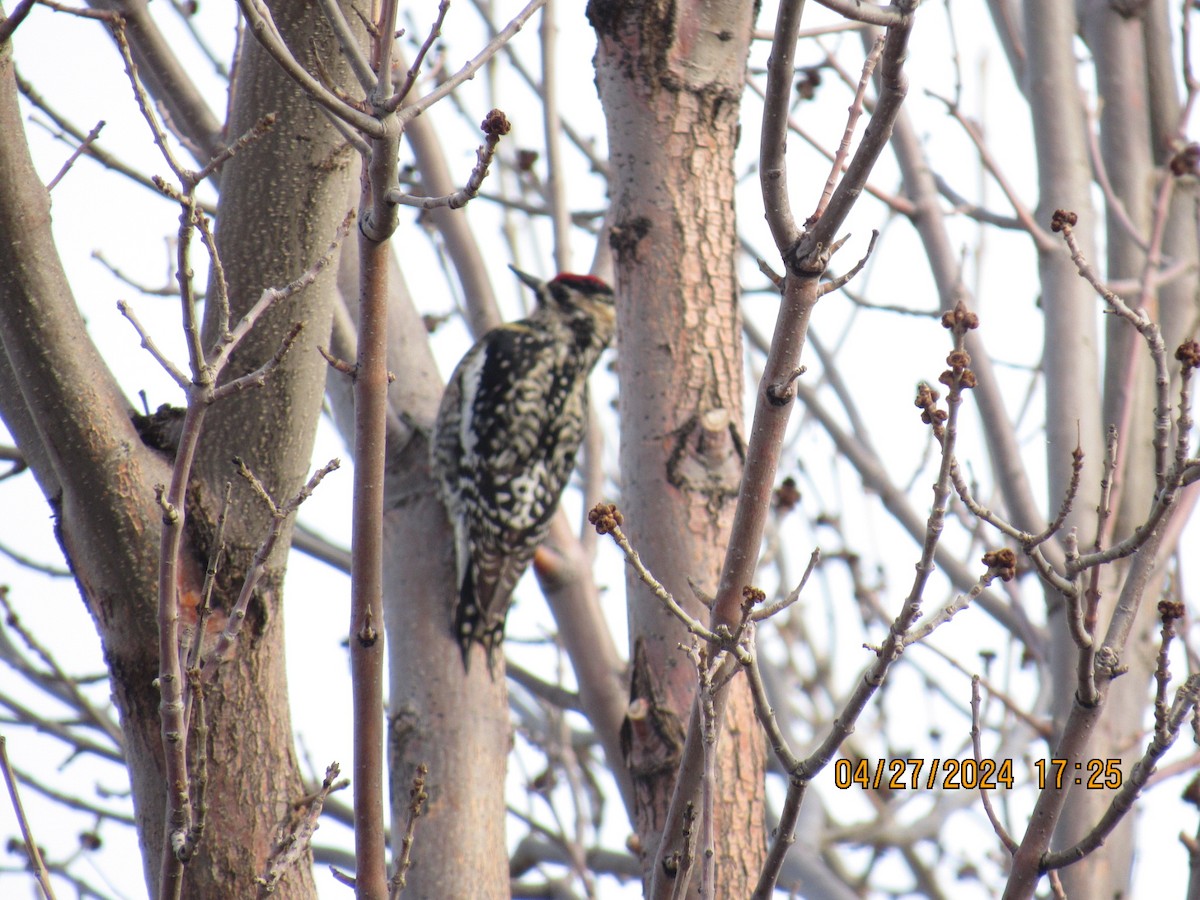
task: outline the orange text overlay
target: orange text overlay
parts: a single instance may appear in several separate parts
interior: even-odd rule
[[[857,788],[876,790],[993,790],[1014,787],[1013,763],[1012,759],[934,758],[882,759],[837,759],[834,764],[834,784],[839,789]],[[1034,761],[1033,767],[1036,784],[1039,790],[1077,786],[1089,789],[1118,789],[1123,784],[1119,759],[1093,759],[1074,762],[1064,759],[1043,759]]]

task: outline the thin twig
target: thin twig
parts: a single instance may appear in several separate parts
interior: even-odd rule
[[[82,799],[76,792],[60,790],[43,783],[29,772],[14,767],[14,773],[21,784],[48,799],[65,807],[95,816],[98,821],[108,820],[123,826],[135,827],[137,822],[136,817],[130,812],[102,807]]]
[[[324,803],[331,793],[347,786],[346,781],[339,781],[340,768],[335,761],[327,768],[323,782],[318,791],[293,806],[293,813],[279,841],[268,859],[264,874],[255,878],[263,893],[269,895],[280,880],[293,865],[301,861],[309,849]]]
[[[72,755],[78,755],[87,753],[124,767],[127,762],[122,752],[110,745],[96,742],[79,735],[64,723],[46,717],[36,710],[0,691],[0,706],[11,711],[13,719],[39,732],[53,736],[72,748]]]
[[[796,602],[799,598],[811,575],[820,561],[821,555],[820,549],[816,548],[812,552],[805,570],[798,584],[786,597],[767,605],[755,609],[750,616],[751,621],[759,622],[776,615]]]
[[[1096,181],[1104,197],[1106,212],[1113,216],[1120,224],[1127,237],[1143,252],[1148,252],[1149,245],[1145,237],[1130,216],[1124,201],[1112,185],[1099,143],[1100,130],[1095,106],[1091,102],[1081,86],[1081,105],[1087,117],[1087,127],[1083,129],[1089,158]]]
[[[620,525],[622,517],[615,505],[600,503],[588,515],[589,522],[595,526],[598,534],[609,534],[625,555],[627,561],[641,580],[664,605],[691,633],[708,642],[719,643],[721,638],[684,610],[667,588],[658,581],[642,562],[639,554],[630,544]]]
[[[871,238],[867,249],[861,258],[845,273],[822,283],[817,295],[821,296],[841,289],[861,271],[873,253],[879,234],[878,229],[873,229]]]
[[[926,91],[927,96],[940,101],[946,106],[948,112],[961,126],[973,143],[985,169],[993,178],[1001,189],[1023,227],[1033,240],[1040,252],[1050,252],[1057,247],[1053,237],[1038,225],[1033,215],[1020,199],[1014,188],[1004,174],[998,162],[988,149],[978,125],[966,117],[954,102],[931,91]]]
[[[1159,492],[1163,491],[1166,474],[1166,459],[1170,428],[1169,378],[1166,351],[1159,328],[1142,309],[1132,310],[1121,297],[1105,286],[1082,253],[1074,236],[1075,213],[1058,209],[1053,216],[1052,230],[1061,232],[1078,271],[1104,300],[1114,313],[1132,325],[1145,340],[1155,367],[1155,390],[1156,402],[1154,424],[1155,473]]]
[[[346,58],[360,86],[365,93],[372,90],[376,82],[375,74],[370,62],[364,53],[339,4],[333,0],[318,0],[321,10],[333,30],[343,54]]]
[[[426,57],[436,41],[442,35],[442,29],[449,6],[449,0],[440,0],[437,15],[406,74],[405,80],[385,106],[388,111],[394,111],[406,98],[415,84],[420,71]]]
[[[374,138],[384,138],[384,128],[376,118],[350,105],[310,74],[295,57],[287,46],[273,19],[269,7],[261,0],[238,0],[238,4],[244,15],[250,32],[293,80],[297,82],[312,98],[336,117],[364,134]]]
[[[76,148],[57,173],[46,185],[46,191],[52,191],[70,169],[79,156],[87,152],[89,147],[95,142],[106,123],[101,119]],[[4,42],[0,38],[0,43]]]
[[[901,4],[893,4],[887,7],[883,7],[859,0],[816,0],[819,4],[854,22],[865,24],[888,27],[904,24],[906,12]]]
[[[310,496],[326,475],[340,467],[340,460],[335,458],[316,471],[294,496],[280,505],[272,499],[261,482],[246,466],[242,459],[235,460],[240,474],[269,509],[272,519],[268,532],[256,551],[236,602],[229,613],[226,626],[212,647],[205,655],[200,667],[202,682],[208,684],[215,678],[220,663],[227,658],[240,633],[250,601],[265,571],[266,563],[286,524],[303,502]]]
[[[153,105],[138,75],[138,68],[133,59],[122,21],[113,26],[113,35],[125,64],[126,74],[134,92],[136,102],[153,135],[155,143],[170,169],[182,183],[187,183],[190,170],[177,161],[170,146],[168,137],[153,109]]]
[[[902,104],[907,94],[908,81],[903,69],[916,6],[915,0],[899,0],[888,11],[891,23],[885,42],[878,73],[879,93],[874,112],[844,175],[834,192],[822,216],[803,236],[798,245],[788,244],[787,263],[799,271],[823,271],[827,264],[834,236],[839,231],[865,186],[869,175],[890,137]]]
[[[487,116],[481,126],[487,135],[485,143],[477,149],[477,162],[463,188],[456,192],[438,197],[414,197],[399,189],[392,189],[385,194],[389,202],[427,210],[442,207],[453,209],[461,208],[478,195],[483,182],[488,173],[501,137],[508,134],[511,126],[502,111],[495,108]]]
[[[481,67],[491,59],[499,49],[511,39],[547,0],[531,0],[528,4],[502,29],[474,57],[452,76],[446,79],[428,94],[409,105],[404,106],[398,113],[402,125],[420,115],[430,107],[475,75]],[[392,111],[399,107],[400,100],[394,97],[395,105],[387,104]],[[239,3],[252,2],[252,0],[239,0]]]
[[[868,182],[863,188],[865,192],[883,204],[893,213],[911,218],[917,214],[917,208],[911,201],[901,195],[886,191],[874,184]],[[836,155],[822,144],[810,130],[806,129],[794,116],[786,115],[785,120],[787,131],[798,136],[831,164]],[[766,92],[754,79],[747,78],[746,86],[761,99],[766,100]]]
[[[560,117],[559,124],[565,134],[587,161],[591,171],[607,179],[609,174],[608,160],[598,153],[593,141],[575,128],[566,120]],[[534,76],[516,53],[510,41],[504,45],[503,50],[512,68],[525,84],[536,93],[541,91],[540,79]],[[480,17],[490,39],[499,34],[490,17],[493,7],[484,0],[470,0]],[[599,213],[596,217],[602,217],[604,213]]]
[[[27,16],[35,4],[37,0],[20,0],[4,20],[0,21],[0,45],[7,43],[11,38],[16,29]]]
[[[41,854],[21,802],[15,776],[11,767],[7,752],[7,738],[0,734],[0,763],[8,789],[12,806],[20,828],[27,855],[35,877],[46,899],[53,900],[55,896],[49,878],[49,874],[42,859]]]
[[[395,864],[397,869],[390,880],[390,900],[397,900],[406,888],[406,875],[412,864],[412,854],[417,820],[423,815],[429,796],[425,789],[429,768],[425,762],[417,765],[410,791],[410,799],[405,833],[401,840],[401,850]]]
[[[212,403],[252,387],[262,387],[268,378],[278,367],[303,330],[303,322],[295,322],[283,336],[274,355],[255,370],[245,375],[222,384],[212,392]]]
[[[258,300],[226,334],[219,338],[218,346],[212,350],[209,365],[216,370],[222,368],[232,352],[257,321],[274,305],[290,298],[315,281],[319,274],[332,263],[337,249],[348,232],[354,217],[354,210],[347,213],[325,253],[294,280],[281,288],[265,288]]]
[[[109,738],[118,749],[124,750],[124,735],[119,726],[109,718],[101,713],[81,691],[78,682],[64,671],[55,658],[24,626],[9,602],[7,588],[0,586],[0,604],[4,610],[6,626],[14,630],[26,645],[50,671],[56,691],[61,691],[63,699],[98,730]]]
[[[982,765],[982,749],[980,707],[981,696],[979,676],[973,675],[972,680],[971,708],[972,720],[971,736],[974,758],[977,768]],[[984,785],[984,779],[980,779],[980,797],[987,817],[999,839],[1010,853],[1015,852],[1017,843],[1007,831],[999,819],[992,804],[989,790]]]
[[[190,378],[174,365],[168,357],[160,350],[144,328],[125,299],[119,300],[117,306],[120,313],[127,318],[139,336],[141,346],[148,351],[151,355],[181,388],[187,390],[191,382]]]
[[[871,78],[884,46],[884,35],[877,36],[863,64],[862,71],[848,115],[842,139],[835,154],[832,167],[816,207],[808,222],[814,222],[819,219],[828,205],[837,181],[843,173],[846,158],[848,154],[855,127],[863,111],[863,100]]]

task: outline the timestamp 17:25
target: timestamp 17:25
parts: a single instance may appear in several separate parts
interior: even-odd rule
[[[1047,786],[1060,791],[1064,786],[1075,785],[1085,787],[1090,790],[1109,789],[1119,789],[1122,784],[1121,759],[1092,759],[1071,764],[1068,759],[1053,758],[1035,760],[1033,766],[1036,772],[1039,791]]]

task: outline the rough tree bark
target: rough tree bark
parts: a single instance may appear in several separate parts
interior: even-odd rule
[[[45,215],[29,217],[27,210],[47,208],[44,191],[28,162],[15,156],[4,164],[3,197],[21,202],[24,220],[3,230],[30,235],[26,243],[5,244],[19,255],[5,271],[30,271],[29,281],[5,280],[11,322],[5,329],[5,361],[21,393],[4,392],[5,421],[15,428],[32,416],[37,430],[20,436],[52,504],[60,510],[60,537],[101,635],[125,735],[140,839],[151,893],[155,893],[166,806],[159,719],[153,582],[162,513],[156,509],[153,486],[169,479],[161,456],[142,445],[128,417],[132,410],[94,352],[57,265]],[[228,135],[243,134],[267,112],[277,113],[276,129],[226,166],[218,235],[235,320],[269,287],[285,285],[325,253],[344,212],[351,159],[336,132],[254,43],[242,48]],[[212,826],[186,870],[185,893],[190,896],[251,896],[291,803],[305,793],[294,754],[283,664],[281,587],[287,540],[275,552],[235,651],[206,695],[210,766],[206,802]],[[265,389],[252,390],[212,410],[195,471],[182,592],[197,592],[225,482],[234,479],[230,456],[241,455],[278,501],[287,498],[305,481],[327,368],[314,346],[327,340],[334,287],[331,273],[262,320],[226,375],[245,375],[273,356],[293,321],[304,320],[305,330]],[[239,484],[227,536],[230,564],[220,578],[213,606],[228,611],[270,519],[264,506]],[[277,22],[308,52],[336,60],[330,38],[307,3],[276,6]],[[301,865],[278,887],[282,896],[312,896],[311,866]],[[23,136],[16,118],[5,130],[4,152],[11,151]],[[16,114],[11,72],[4,72],[5,114]],[[206,346],[212,345],[213,308],[210,304]]]
[[[357,170],[357,160],[328,120],[254,40],[246,39],[240,49],[227,127],[228,140],[250,129],[264,114],[275,113],[278,122],[267,135],[233,158],[223,171],[217,238],[235,320],[267,287],[285,284],[312,265],[325,250],[348,208],[345,197]],[[273,843],[286,806],[305,793],[295,756],[286,688],[282,585],[288,541],[277,544],[235,657],[222,666],[213,700],[212,756],[228,784],[213,791],[215,821],[244,821],[252,829],[247,840],[209,845],[209,853],[221,855],[212,889],[247,897]],[[337,284],[331,268],[301,293],[263,318],[234,358],[227,377],[237,377],[269,360],[293,322],[303,322],[303,331],[265,387],[233,397],[210,411],[197,460],[196,477],[208,489],[194,519],[198,527],[215,520],[217,488],[230,478],[230,450],[240,455],[278,501],[291,496],[306,479],[328,366],[316,349],[327,344]],[[275,3],[272,11],[283,36],[310,67],[319,58],[334,81],[344,84],[348,69],[338,56],[333,36],[316,6],[305,3]],[[270,517],[260,501],[236,478],[227,533],[228,563],[221,585],[235,593]],[[302,863],[282,888],[295,896],[311,896],[311,875]],[[206,304],[204,334],[210,341],[216,323],[215,304]]]
[[[707,622],[707,613],[689,587],[689,578],[704,592],[714,592],[728,538],[743,462],[742,349],[737,294],[733,159],[754,5],[749,3],[630,3],[593,1],[587,12],[599,39],[596,63],[598,87],[606,111],[611,169],[612,232],[618,299],[622,499],[628,535],[648,566],[693,615]],[[637,785],[636,822],[644,868],[649,866],[659,845],[696,684],[696,669],[677,646],[689,642],[682,627],[631,573],[627,580],[633,678],[626,761]],[[717,798],[717,896],[749,896],[764,853],[763,743],[742,678],[733,683],[720,744]]]

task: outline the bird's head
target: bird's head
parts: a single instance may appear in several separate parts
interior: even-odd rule
[[[605,336],[606,344],[615,326],[615,303],[613,290],[606,282],[594,276],[569,273],[561,273],[548,282],[543,282],[535,277],[510,266],[515,274],[537,294],[539,305],[569,317],[584,315],[595,321],[598,331]]]

